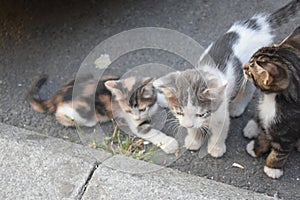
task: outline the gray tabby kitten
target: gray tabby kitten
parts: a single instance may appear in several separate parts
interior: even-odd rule
[[[243,71],[242,64],[247,62],[254,52],[263,46],[266,46],[272,43],[274,37],[272,33],[273,29],[288,21],[288,17],[295,14],[300,4],[300,0],[294,0],[274,13],[256,15],[247,20],[234,23],[229,30],[214,43],[209,46],[201,57],[198,68],[184,71],[171,73],[155,81],[153,85],[164,93],[168,101],[170,109],[179,121],[180,125],[187,128],[188,133],[185,139],[185,148],[192,150],[196,150],[200,148],[204,141],[205,136],[209,134],[207,149],[209,154],[214,157],[221,157],[226,151],[225,141],[228,133],[230,122],[230,116],[237,117],[241,115],[252,98],[255,88],[252,83],[246,81],[243,75]],[[209,63],[209,56],[213,59],[216,64]]]
[[[160,109],[159,105],[166,106],[168,105],[162,94],[158,93],[156,89],[152,86],[153,80],[152,78],[147,78],[129,77],[129,78],[118,80],[112,80],[105,82],[106,88],[113,94],[112,107],[114,117],[119,117],[124,119],[128,125],[131,131],[137,136],[151,142],[155,145],[159,146],[165,153],[175,153],[178,148],[178,143],[175,139],[152,127],[151,118],[157,113],[157,109]]]

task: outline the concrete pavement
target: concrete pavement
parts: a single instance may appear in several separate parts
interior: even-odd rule
[[[160,166],[126,157],[117,155],[113,155],[101,150],[91,149],[87,147],[20,128],[0,123],[0,199],[116,199],[230,199],[272,199],[271,197],[203,178],[184,173],[168,168],[163,168]],[[153,171],[149,173],[143,173],[143,171],[149,171],[150,168]],[[123,170],[119,170],[121,164]]]

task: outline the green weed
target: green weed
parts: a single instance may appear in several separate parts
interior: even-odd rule
[[[112,134],[113,135],[104,137],[103,140],[102,144],[98,144],[96,140],[95,139],[90,143],[88,145],[89,147],[97,149],[98,148],[105,150],[114,154],[124,155],[130,157],[140,160],[149,161],[154,158],[154,151],[159,147],[157,146],[152,146],[151,148],[147,148],[144,142],[144,140],[121,132],[117,124],[114,120],[112,120],[113,126],[114,124],[114,129]],[[81,134],[87,135],[80,127],[76,121],[72,118],[68,116],[65,117],[72,122],[80,133]]]

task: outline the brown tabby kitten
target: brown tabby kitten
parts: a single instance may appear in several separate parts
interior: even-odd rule
[[[244,136],[250,138],[256,138],[247,145],[247,152],[254,157],[260,156],[271,149],[266,161],[264,168],[264,172],[271,178],[278,178],[283,175],[283,167],[287,159],[289,154],[299,142],[300,136],[300,83],[300,27],[299,27],[280,44],[262,48],[255,53],[250,60],[244,67],[244,73],[247,78],[254,83],[256,87],[262,91],[262,95],[258,107],[258,124],[254,120],[250,120],[244,130]]]
[[[40,98],[38,93],[43,84],[47,81],[47,76],[45,75],[33,83],[28,95],[28,100],[32,108],[38,112],[51,114],[55,113],[56,118],[62,125],[67,126],[74,126],[74,122],[69,119],[72,118],[81,126],[86,126],[91,127],[95,125],[98,121],[103,122],[109,121],[113,117],[111,107],[111,95],[110,91],[106,89],[104,83],[109,80],[117,80],[117,77],[106,77],[102,78],[99,82],[95,80],[91,79],[83,78],[79,79],[77,84],[80,95],[77,97],[73,96],[73,92],[75,80],[73,80],[64,85],[54,96],[48,99],[44,100]],[[90,97],[95,93],[95,105]],[[96,116],[93,114],[96,113]]]

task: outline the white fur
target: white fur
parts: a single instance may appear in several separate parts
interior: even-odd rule
[[[175,153],[178,149],[179,146],[177,141],[173,138],[169,136],[166,135],[160,131],[155,129],[151,129],[148,133],[145,134],[141,133],[142,134],[137,133],[136,135],[148,141],[149,141],[155,145],[159,146],[164,152],[168,154]]]
[[[282,169],[278,169],[270,168],[266,166],[264,166],[264,171],[266,175],[274,179],[280,178],[283,174],[283,170]]]
[[[157,101],[158,105],[162,107],[163,108],[168,108],[168,103],[166,98],[164,94],[160,92],[157,92]]]
[[[249,139],[256,138],[258,135],[259,128],[257,123],[252,119],[247,123],[247,124],[243,130],[243,133],[244,137],[249,138]]]
[[[71,107],[67,105],[62,105],[64,106],[59,106],[56,112],[56,115],[60,115],[67,116],[75,120],[76,123],[81,126],[85,126],[90,127],[95,126],[98,121],[97,121],[96,117],[94,117],[91,119],[82,118],[79,113],[78,113]],[[66,126],[70,126],[70,124],[64,124],[62,121],[62,124]]]
[[[276,94],[264,94],[263,98],[260,102],[258,106],[259,112],[259,117],[262,122],[263,127],[266,128],[267,128],[274,119],[274,118],[276,114],[276,102],[275,100]]]
[[[190,128],[188,129],[187,130],[188,134],[187,135],[185,138],[185,148],[189,149],[190,150],[198,150],[200,148],[204,141],[203,140],[202,136],[197,135],[202,133],[197,132],[200,130],[194,128]]]
[[[247,153],[253,157],[257,157],[254,151],[254,147],[255,141],[253,140],[251,141],[247,144],[246,149]]]
[[[245,27],[246,26],[240,23],[236,23],[227,31],[230,32],[236,32],[239,34],[240,38],[238,42],[233,47],[234,54],[239,58],[242,63],[246,63],[255,52],[259,49],[264,46],[270,45],[273,41],[274,36],[271,34],[271,30],[272,30],[267,21],[267,17],[263,15],[257,15],[251,18],[252,19],[256,19],[261,28],[257,30],[250,29]]]

